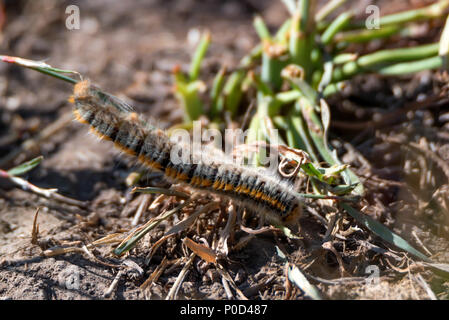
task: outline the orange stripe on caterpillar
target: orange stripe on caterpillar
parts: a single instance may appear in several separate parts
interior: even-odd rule
[[[90,123],[82,117],[80,113],[79,114],[79,110],[75,109],[73,111],[74,117],[77,121],[81,122],[81,123],[90,125]]]

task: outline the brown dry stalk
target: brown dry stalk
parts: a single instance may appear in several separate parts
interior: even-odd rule
[[[38,238],[39,230],[39,226],[37,223],[38,214],[40,209],[41,208],[37,208],[34,218],[32,231],[31,236],[31,243],[35,245],[38,245]]]
[[[197,255],[206,262],[215,264],[217,260],[217,255],[213,250],[206,246],[195,242],[188,238],[183,239],[183,244],[185,245]]]
[[[166,256],[165,255],[162,261],[156,268],[153,272],[148,278],[140,287],[141,290],[144,290],[149,287],[148,286],[157,281],[162,274],[166,268],[168,264],[168,260]]]

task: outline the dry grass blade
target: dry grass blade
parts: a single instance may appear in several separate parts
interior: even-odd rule
[[[151,247],[147,256],[145,260],[145,265],[149,265],[150,262],[157,249],[169,238],[175,235],[176,234],[169,234],[171,235],[164,236],[154,243]]]
[[[112,293],[115,289],[117,286],[120,279],[124,273],[126,271],[122,270],[119,270],[119,271],[111,284],[107,290],[105,291],[104,296],[106,298],[110,297]]]
[[[229,300],[233,299],[234,296],[233,295],[232,291],[231,291],[227,280],[223,277],[221,278],[223,287],[225,290],[226,295]]]
[[[134,217],[131,223],[131,227],[132,225],[133,227],[137,225],[142,215],[148,208],[149,203],[151,199],[151,196],[147,194],[144,194],[142,197],[141,201]]]
[[[159,216],[149,220],[146,224],[138,228],[132,233],[114,250],[114,254],[119,256],[132,249],[143,236],[156,227],[163,221],[167,219],[174,214],[186,206],[191,202],[192,198],[190,198],[183,203],[179,205],[175,208],[159,215]]]
[[[226,256],[228,255],[228,251],[229,251],[227,242],[231,234],[234,227],[236,218],[236,214],[234,206],[231,202],[228,208],[228,214],[229,212],[227,223],[225,227],[220,233],[220,237],[217,243],[216,250],[218,252],[220,252]]]
[[[144,290],[153,283],[157,281],[162,274],[166,268],[168,264],[168,260],[166,256],[165,255],[162,261],[153,272],[149,277],[140,287],[141,290]]]
[[[63,254],[76,252],[81,253],[86,253],[86,249],[91,249],[95,247],[100,245],[115,244],[119,243],[123,240],[119,238],[124,235],[120,233],[115,233],[106,236],[91,243],[85,246],[81,247],[54,247],[46,250],[41,253],[46,257],[50,257]],[[91,256],[91,252],[87,251],[87,255]],[[112,266],[116,267],[115,265]]]
[[[134,187],[131,191],[131,193],[136,193],[134,192],[141,193],[150,193],[150,194],[154,193],[158,193],[170,196],[174,196],[186,199],[190,197],[190,195],[186,193],[171,189],[152,187],[143,187],[145,188],[138,187]]]
[[[212,211],[218,208],[219,207],[219,203],[215,202],[207,204],[198,210],[195,211],[195,212],[185,219],[181,221],[175,225],[168,231],[166,232],[164,236],[167,236],[181,232],[188,228],[195,221],[197,217],[203,213],[207,213]]]
[[[79,253],[84,253],[84,251],[82,248],[76,247],[69,247],[65,248],[57,247],[53,247],[55,248],[51,248],[44,251],[41,253],[46,257],[51,257],[63,254],[76,252]]]
[[[418,274],[414,276],[414,278],[419,285],[424,289],[431,300],[438,300],[435,294],[427,283],[424,279],[420,274]]]
[[[217,269],[216,269],[221,275],[232,287],[236,292],[239,297],[239,299],[244,300],[248,300],[248,299],[245,295],[237,286],[227,271],[225,270],[219,265]]]
[[[84,208],[88,205],[84,202],[67,197],[57,193],[57,189],[46,189],[38,187],[32,184],[26,180],[19,177],[9,175],[6,171],[0,169],[0,177],[8,178],[12,182],[19,186],[24,190],[28,190],[46,198],[56,200],[60,202]]]
[[[288,262],[286,262],[284,268],[284,274],[285,280],[284,284],[285,290],[284,300],[288,300],[291,298],[292,292],[292,286],[288,276],[289,266]],[[279,250],[277,246],[276,248]]]
[[[197,255],[206,262],[215,264],[217,260],[217,255],[213,250],[206,246],[195,242],[188,238],[183,239],[183,244],[184,244]]]
[[[327,285],[340,285],[345,284],[362,283],[366,283],[367,279],[364,277],[350,277],[334,279],[330,280],[310,275],[308,275],[309,278]]]
[[[172,300],[176,299],[178,291],[184,279],[187,274],[190,267],[196,255],[195,253],[192,253],[189,257],[186,263],[181,271],[178,276],[175,282],[167,295],[165,300]]]
[[[37,224],[37,220],[39,211],[39,207],[36,211],[33,222],[33,226],[31,236],[31,243],[35,245],[38,245],[38,239],[39,229],[39,225]]]

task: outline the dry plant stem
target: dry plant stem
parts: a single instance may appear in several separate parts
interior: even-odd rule
[[[167,219],[174,214],[192,202],[196,198],[193,194],[189,199],[186,199],[183,203],[179,205],[175,208],[161,214],[157,217],[151,219],[144,225],[138,228],[131,233],[127,238],[122,241],[118,247],[114,250],[114,254],[119,256],[132,249],[141,238],[150,231],[159,225],[163,221]]]
[[[169,234],[171,235],[164,236],[154,243],[151,247],[147,256],[145,260],[145,265],[149,265],[152,258],[157,249],[159,248],[161,244],[167,240],[169,238],[175,235],[176,234]]]
[[[420,274],[416,274],[418,275],[414,276],[415,279],[418,284],[424,289],[431,300],[438,300],[434,293],[430,287],[424,279]]]
[[[172,300],[176,299],[177,294],[180,287],[184,279],[187,274],[192,263],[196,255],[195,253],[192,253],[188,259],[185,265],[179,274],[175,282],[167,295],[165,300]]]
[[[323,243],[322,247],[327,250],[331,251],[336,257],[340,268],[341,277],[344,277],[347,273],[346,269],[345,271],[344,263],[339,252],[338,252],[330,241]]]
[[[151,195],[145,194],[141,196],[143,197],[142,198],[141,201],[135,215],[131,224],[131,226],[135,227],[138,223],[143,213],[147,210],[149,203],[151,199]]]
[[[379,253],[387,257],[389,257],[395,259],[396,261],[400,261],[403,259],[402,258],[392,252],[388,251],[385,249],[379,247],[367,241],[358,240],[357,243],[364,247],[377,253]]]
[[[248,300],[248,298],[246,296],[237,286],[227,271],[223,269],[224,268],[220,265],[219,264],[216,270],[221,274],[223,278],[227,280],[228,282],[236,292],[240,300]]]
[[[37,221],[39,210],[41,208],[37,208],[33,222],[33,226],[31,236],[31,243],[35,245],[38,245],[38,240],[39,228],[39,224],[38,226]]]
[[[223,276],[222,279],[222,284],[228,299],[230,300],[233,299],[234,295],[233,297],[232,291],[231,291],[227,281]]]
[[[315,276],[308,274],[307,277],[309,277],[309,278],[327,285],[339,285],[346,284],[346,285],[354,283],[365,283],[367,278],[363,277],[344,277],[336,279],[331,280],[325,279]]]
[[[323,239],[323,243],[325,243],[331,240],[332,233],[334,229],[336,222],[339,217],[339,216],[338,212],[332,214],[329,221],[327,225],[327,229],[325,235]]]
[[[121,268],[122,266],[120,265],[112,264],[99,260],[93,253],[89,251],[88,247],[85,245],[83,245],[81,249],[82,251],[82,252],[86,253],[88,257],[90,257],[93,261],[98,263],[107,267],[114,268]]]
[[[268,226],[256,229],[256,230],[240,225],[240,229],[245,232],[249,234],[255,235],[271,231],[273,231],[275,232],[280,230],[272,226]]]
[[[12,176],[6,171],[0,169],[0,177],[7,178],[12,182],[19,186],[24,190],[28,190],[46,198],[51,199],[57,200],[57,201],[71,205],[76,206],[83,208],[87,208],[87,203],[81,201],[66,197],[57,193],[57,189],[46,189],[40,188],[21,178],[20,177]]]
[[[208,213],[220,207],[218,202],[213,202],[206,205],[195,211],[195,212],[185,219],[181,221],[175,225],[168,231],[163,235],[165,236],[169,236],[173,234],[176,234],[183,231],[193,224],[197,217],[203,213]]]
[[[165,255],[162,261],[157,267],[154,271],[149,277],[140,287],[141,290],[144,290],[149,287],[148,286],[157,281],[162,274],[166,268],[168,264],[168,261],[166,256]]]
[[[69,247],[63,248],[59,247],[55,247],[44,251],[42,253],[44,256],[49,257],[72,252],[85,253],[85,251],[83,248],[75,247]],[[100,245],[115,244],[119,243],[123,240],[119,239],[115,239],[119,236],[123,236],[121,235],[123,234],[115,233],[106,236],[87,245],[86,246],[87,249],[93,248]]]
[[[289,300],[292,294],[292,285],[289,279],[288,274],[289,265],[288,262],[286,262],[284,267],[284,271],[285,283],[284,281],[285,293],[284,300]]]
[[[412,234],[416,240],[419,245],[424,249],[429,256],[432,256],[433,255],[427,248],[420,239],[414,230],[413,229]]]
[[[408,275],[410,283],[412,290],[413,294],[414,292],[415,298],[416,300],[420,300],[419,295],[417,293],[415,288],[413,284],[414,277],[411,272],[409,263],[407,260],[407,262],[408,268],[407,266],[408,271]]]
[[[229,238],[230,237],[235,224],[236,216],[235,208],[233,204],[231,204],[228,208],[228,214],[229,214],[226,226],[225,227],[220,233],[220,237],[218,242],[217,245],[216,251],[220,252],[227,256],[229,249],[228,251],[228,246],[227,242]]]
[[[117,286],[120,279],[125,271],[122,269],[123,270],[119,270],[119,271],[111,284],[107,290],[105,291],[104,296],[106,298],[110,297],[112,293],[115,289]]]

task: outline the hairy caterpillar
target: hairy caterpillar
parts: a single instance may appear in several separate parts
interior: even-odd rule
[[[91,130],[102,139],[112,141],[117,148],[134,157],[146,167],[163,172],[166,178],[174,182],[187,184],[194,188],[208,191],[231,198],[259,213],[263,213],[270,222],[277,224],[290,224],[296,221],[301,211],[302,198],[298,195],[288,183],[280,181],[256,169],[224,161],[215,160],[207,163],[202,162],[196,163],[174,163],[170,156],[174,144],[162,130],[156,128],[145,126],[136,113],[132,112],[132,108],[112,96],[106,95],[90,84],[89,79],[77,83],[74,88],[74,93],[69,101],[74,103],[73,113],[77,120],[90,126]]]

